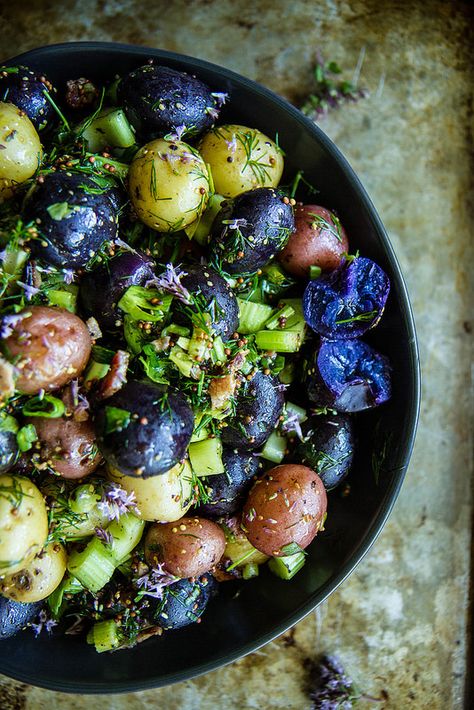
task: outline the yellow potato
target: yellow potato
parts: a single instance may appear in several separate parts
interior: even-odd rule
[[[148,521],[173,522],[182,517],[190,508],[193,500],[192,479],[192,470],[187,461],[182,464],[178,464],[163,474],[144,479],[122,475],[116,470],[109,467],[108,474],[110,479],[117,482],[129,493],[133,491],[136,497],[137,507],[143,519]]]
[[[48,533],[48,516],[43,496],[36,486],[27,478],[16,475],[1,475],[0,480],[0,575],[11,574],[25,566],[44,546]]]
[[[61,582],[66,570],[67,556],[64,548],[58,541],[48,545],[25,566],[15,573],[7,576],[0,582],[0,590],[3,595],[18,602],[30,603],[42,600],[49,596]]]
[[[207,206],[210,192],[210,181],[207,167],[199,154],[184,142],[158,139],[143,146],[133,160],[128,175],[130,199],[139,218],[152,229],[163,232],[175,232],[185,228],[199,217]]]
[[[0,202],[11,196],[14,186],[25,181],[34,174],[42,158],[42,149],[40,140],[37,132],[27,115],[13,104],[0,102]]]
[[[210,167],[216,192],[227,197],[234,197],[243,192],[260,187],[277,187],[281,178],[284,165],[283,154],[274,141],[256,129],[238,125],[229,124],[212,129],[202,138],[199,149],[204,160]]]

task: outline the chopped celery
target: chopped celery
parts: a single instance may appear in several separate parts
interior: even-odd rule
[[[291,555],[271,558],[268,563],[269,568],[274,574],[282,579],[287,580],[292,579],[295,575],[305,564],[305,555],[303,551],[301,551]]]
[[[118,647],[122,643],[123,637],[117,622],[113,619],[109,619],[95,624],[87,635],[87,642],[90,644],[95,646],[95,650],[99,653],[110,651]]]
[[[173,334],[184,337],[190,337],[190,329],[186,327],[172,323],[163,329],[161,333],[163,337]]]
[[[318,279],[322,272],[322,270],[319,266],[313,265],[312,264],[309,268],[309,276],[310,280],[313,280]]]
[[[91,153],[86,153],[85,159],[94,158],[94,167],[104,168],[107,164],[112,170],[113,174],[122,179],[126,179],[129,169],[129,165],[109,158],[106,158],[100,155]]]
[[[189,342],[188,351],[190,358],[197,362],[199,362],[203,360],[208,351],[208,344],[209,340],[206,332],[201,327],[194,326],[192,336]]]
[[[190,357],[183,349],[176,345],[169,351],[169,358],[183,375],[186,377],[194,379],[198,379],[201,371],[199,365],[193,360]]]
[[[71,494],[68,500],[69,506],[72,512],[78,514],[86,514],[95,508],[101,497],[96,491],[94,486],[91,484],[84,484],[77,487]]]
[[[19,429],[16,435],[18,447],[21,452],[25,452],[31,449],[34,442],[38,441],[38,437],[34,425],[30,423],[25,425]]]
[[[17,247],[12,247],[11,244],[7,244],[4,253],[2,265],[4,273],[11,276],[19,276],[19,275],[30,255],[29,253]]]
[[[245,335],[256,332],[262,329],[274,312],[274,310],[271,306],[260,303],[255,303],[237,298],[239,309],[239,323],[238,332]]]
[[[77,309],[78,288],[76,285],[72,285],[67,288],[68,289],[60,290],[51,289],[46,291],[46,295],[50,304],[58,306],[67,310],[72,313],[76,313]]]
[[[33,397],[26,401],[23,407],[22,414],[26,416],[48,418],[59,418],[65,413],[65,406],[62,400],[51,395],[46,394],[41,397],[37,396]]]
[[[202,441],[209,438],[210,431],[205,427],[199,427],[201,428],[195,427],[195,431],[192,435],[190,442],[191,444]]]
[[[222,460],[222,445],[221,441],[217,436],[193,443],[189,445],[189,454],[191,465],[196,476],[205,476],[225,473],[225,469]]]
[[[224,363],[226,359],[225,349],[221,336],[216,336],[213,341],[213,347],[211,355],[212,355],[213,362],[219,362]]]
[[[276,330],[272,331],[262,330],[255,334],[255,343],[258,349],[267,351],[286,352],[297,352],[302,345],[303,339],[300,333],[287,330]]]
[[[99,363],[92,359],[90,361],[84,377],[84,385],[87,386],[93,382],[104,378],[110,368],[110,365],[103,363]]]
[[[288,362],[279,374],[280,383],[285,384],[290,384],[293,382],[295,374],[295,369],[294,362]]]
[[[295,414],[299,422],[302,423],[306,421],[308,417],[307,416],[306,410],[299,406],[289,401],[286,401],[285,406],[286,412],[289,414]]]
[[[220,211],[221,205],[225,198],[218,194],[213,194],[209,199],[206,209],[203,213],[200,218],[185,228],[185,232],[190,239],[196,240],[199,244],[204,245],[206,244],[212,227],[213,222],[218,212]]]
[[[119,308],[129,315],[135,320],[139,320],[155,322],[161,321],[170,308],[173,296],[162,293],[156,289],[149,289],[139,286],[130,286],[126,291],[117,304]]]
[[[9,432],[16,434],[19,429],[18,423],[14,417],[10,415],[5,413],[4,411],[0,411],[0,431]]]
[[[51,610],[53,615],[57,618],[61,615],[64,596],[66,594],[75,594],[81,592],[84,588],[80,582],[74,577],[66,574],[57,588],[51,593],[47,599],[48,604]]]
[[[110,545],[111,553],[117,565],[123,561],[136,546],[140,540],[144,531],[145,522],[132,513],[127,513],[120,516],[119,520],[115,520],[108,526],[107,531],[111,534],[112,538]]]
[[[75,550],[69,555],[68,564],[67,566],[70,573],[79,580],[84,587],[94,593],[99,591],[111,578],[114,572],[116,564],[110,548],[102,543],[97,537],[94,537],[82,552]]]
[[[246,580],[250,579],[259,575],[259,566],[256,564],[252,563],[248,563],[244,565],[242,572],[242,576],[244,580]]]
[[[189,350],[190,340],[190,338],[182,336],[180,336],[176,342],[176,344],[184,350],[187,351]]]
[[[135,141],[135,135],[125,114],[121,108],[111,108],[101,111],[99,115],[83,130],[82,135],[87,142],[87,146],[89,151],[96,153],[107,147],[128,148],[134,145]]]
[[[286,437],[282,435],[277,431],[273,431],[266,443],[261,453],[261,457],[278,464],[283,460],[287,446],[287,442]]]
[[[285,305],[280,309],[266,322],[264,327],[269,330],[273,330],[277,328],[284,328],[286,325],[287,319],[294,315],[295,311],[291,305]],[[284,323],[283,327],[281,324],[282,320]]]

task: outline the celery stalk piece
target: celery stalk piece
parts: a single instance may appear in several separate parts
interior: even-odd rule
[[[273,330],[277,328],[281,328],[280,322],[284,319],[285,327],[287,319],[294,315],[295,311],[291,305],[285,305],[280,309],[266,322],[264,327],[269,330]]]
[[[84,385],[88,385],[94,381],[102,379],[106,375],[110,368],[110,365],[103,363],[99,363],[92,359],[89,364],[85,374],[84,381]]]
[[[125,515],[121,515],[119,519],[114,521],[108,526],[107,531],[111,534],[112,538],[110,545],[110,550],[113,558],[117,564],[121,563],[126,556],[136,547],[142,536],[145,525],[145,522],[132,513],[126,513]]]
[[[274,574],[282,579],[287,580],[292,579],[295,575],[305,564],[305,553],[301,551],[292,555],[271,558],[268,563],[269,568]]]
[[[213,194],[209,199],[206,209],[203,213],[200,218],[185,228],[185,232],[190,239],[193,239],[202,245],[208,244],[207,243],[214,219],[221,208],[221,204],[225,198],[218,194]]]
[[[222,444],[220,438],[210,438],[190,444],[188,448],[191,465],[196,476],[205,476],[225,473],[225,469],[222,460]]]
[[[67,289],[57,290],[52,289],[47,291],[46,295],[50,304],[58,306],[67,310],[73,313],[77,313],[77,302],[79,287],[75,285],[71,285]]]
[[[255,334],[255,343],[258,349],[267,351],[286,352],[297,352],[300,348],[304,339],[300,333],[287,330],[276,330],[272,331],[262,330]]]
[[[256,332],[262,329],[267,321],[272,317],[274,310],[271,306],[260,303],[256,303],[238,298],[239,312],[239,323],[238,332],[245,335]]]
[[[250,579],[259,575],[259,566],[253,563],[249,563],[244,565],[242,572],[242,576],[244,580],[246,580]]]
[[[287,438],[274,430],[265,444],[260,456],[265,459],[278,464],[283,460],[287,446]]]
[[[68,569],[70,573],[80,581],[82,585],[90,591],[95,593],[102,589],[111,578],[114,572],[116,564],[110,548],[103,543],[95,536],[81,553],[75,550],[70,554],[68,561]]]
[[[92,628],[87,637],[87,642],[94,645],[97,652],[100,653],[113,650],[119,646],[123,639],[118,625],[114,619],[110,619],[96,623]]]
[[[299,422],[302,423],[308,420],[306,410],[299,406],[289,401],[286,401],[285,408],[288,414],[295,414],[297,417]]]
[[[169,351],[169,358],[183,375],[186,377],[194,379],[198,379],[201,371],[198,363],[193,360],[186,351],[185,351],[177,345]]]

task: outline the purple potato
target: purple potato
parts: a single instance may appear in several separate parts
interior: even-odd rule
[[[16,67],[8,67],[0,68],[0,101],[11,103],[26,113],[38,132],[44,131],[56,123],[57,115],[50,101],[46,98],[45,91],[54,98],[57,92],[48,79],[41,73],[20,65]]]
[[[309,398],[319,406],[328,406],[342,412],[356,412],[375,407],[389,400],[391,395],[391,369],[388,358],[377,352],[367,344],[359,340],[323,341],[315,357],[314,365],[309,372],[309,381],[308,392]]]
[[[213,225],[211,234],[210,247],[211,260],[219,265],[227,272],[233,274],[247,274],[254,273],[261,268],[278,252],[284,247],[295,228],[293,209],[289,202],[284,202],[284,196],[277,190],[270,188],[259,188],[242,193],[232,200],[226,200]]]
[[[295,460],[313,469],[320,477],[326,489],[331,490],[340,484],[348,475],[353,459],[355,443],[355,437],[352,419],[348,416],[340,413],[336,415],[323,415],[313,416],[302,425],[304,440],[299,443],[295,453]]]
[[[239,321],[239,310],[237,300],[234,293],[227,282],[210,266],[184,266],[185,275],[181,279],[182,285],[194,296],[201,294],[207,306],[203,309],[211,315],[211,325],[215,334],[222,337],[224,341],[228,340],[237,329]]]
[[[261,447],[266,442],[276,425],[283,408],[284,400],[283,394],[278,387],[278,383],[275,378],[258,371],[249,382],[245,379],[237,393],[236,402],[236,414],[226,419],[227,425],[222,431],[222,441],[225,445],[238,450],[254,450]]]
[[[43,602],[27,603],[17,602],[0,595],[0,640],[12,637],[17,633],[26,627],[26,625],[34,620],[41,608]]]
[[[195,513],[212,519],[224,516],[232,516],[242,507],[246,495],[252,486],[253,478],[258,469],[259,461],[257,456],[224,447],[222,458],[225,470],[224,474],[209,476],[201,479],[209,496],[209,501],[198,506]]]
[[[118,88],[118,100],[122,105],[129,120],[136,130],[142,141],[149,141],[184,127],[181,136],[197,136],[211,127],[218,115],[217,105],[209,87],[194,76],[164,66],[146,65],[138,68],[121,79]]]
[[[376,325],[381,318],[390,289],[389,279],[382,269],[369,258],[357,257],[349,263],[344,263],[334,271],[308,283],[303,296],[303,309],[305,320],[309,326],[323,337],[331,339],[340,339],[360,337],[368,330]]]
[[[153,271],[154,261],[141,252],[123,252],[106,263],[85,274],[81,280],[80,295],[82,305],[87,315],[95,317],[101,327],[108,332],[116,330],[115,323],[120,316],[117,307],[117,303],[128,288],[133,285],[143,285],[154,276]]]
[[[146,478],[164,473],[184,458],[193,431],[194,421],[193,411],[184,396],[179,392],[168,387],[150,382],[129,381],[118,392],[104,401],[97,412],[96,419],[97,442],[106,462],[125,475]]]
[[[16,435],[13,431],[9,431],[5,429],[0,428],[0,475],[1,474],[5,473],[13,467],[19,456],[19,452]],[[1,419],[0,421],[0,426],[1,428]]]
[[[42,238],[31,242],[32,251],[34,255],[60,268],[77,268],[85,266],[89,260],[98,250],[104,241],[114,239],[117,235],[117,215],[113,202],[106,193],[96,195],[97,186],[93,181],[82,175],[63,172],[47,174],[43,182],[36,185],[25,201],[22,217],[25,222],[35,221]]]
[[[151,600],[151,621],[165,630],[181,628],[197,621],[202,615],[210,599],[216,591],[217,583],[211,574],[206,573],[197,579],[181,579],[175,583],[164,588],[163,599],[159,601]]]

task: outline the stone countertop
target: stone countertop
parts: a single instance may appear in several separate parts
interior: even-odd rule
[[[337,653],[363,692],[382,699],[373,706],[384,710],[406,708],[461,708],[466,671],[466,635],[472,512],[470,423],[472,416],[469,382],[470,360],[473,246],[470,237],[472,209],[467,197],[472,191],[472,57],[470,47],[473,14],[468,3],[428,0],[403,3],[380,0],[269,1],[224,3],[215,0],[142,3],[132,0],[40,0],[18,5],[0,0],[0,59],[45,44],[77,40],[109,40],[153,46],[197,56],[228,67],[258,81],[297,103],[311,90],[311,75],[317,50],[346,69],[348,78],[364,54],[359,83],[370,90],[370,97],[324,117],[319,124],[344,152],[369,192],[389,232],[408,284],[418,329],[423,375],[423,397],[418,437],[406,481],[387,526],[356,572],[323,604],[287,634],[256,653],[208,675],[167,688],[119,696],[71,696],[26,686],[3,678],[0,683],[0,706],[6,710],[155,708],[198,710],[246,708],[310,710],[304,661],[324,651]]]

